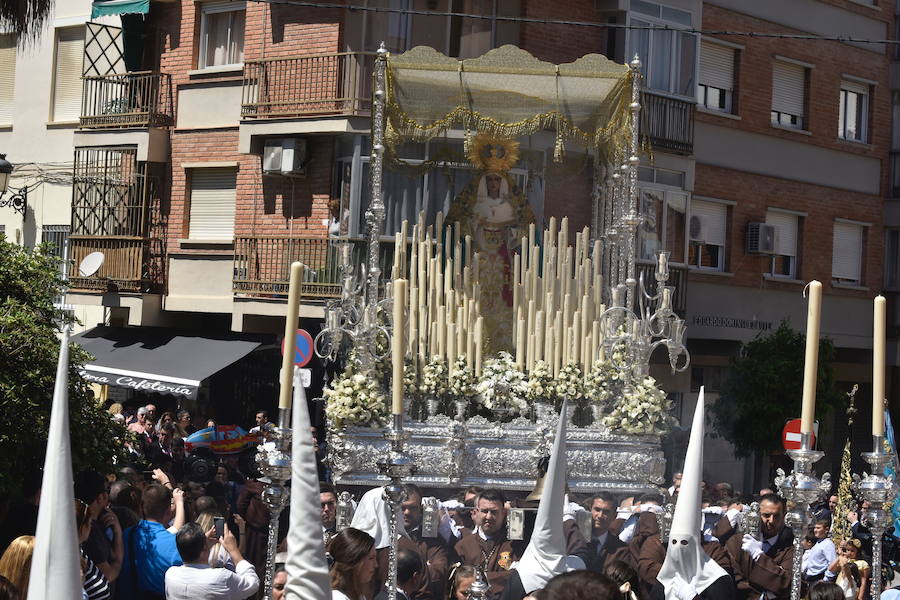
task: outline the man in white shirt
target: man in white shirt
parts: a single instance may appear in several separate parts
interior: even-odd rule
[[[167,600],[196,600],[200,598],[207,600],[242,600],[256,593],[261,583],[253,565],[244,559],[239,550],[236,539],[227,527],[221,540],[224,548],[229,554],[235,566],[235,570],[231,571],[225,568],[210,568],[207,561],[211,547],[217,541],[214,528],[205,533],[198,524],[191,522],[183,526],[176,535],[176,544],[184,564],[177,567],[171,567],[165,574],[165,588]]]
[[[804,553],[802,560],[802,567],[804,579],[808,582],[813,582],[823,578],[829,565],[836,559],[836,552],[834,544],[829,537],[829,520],[818,520],[814,526],[813,533],[816,539],[815,545]]]

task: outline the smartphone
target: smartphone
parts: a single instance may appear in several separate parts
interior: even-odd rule
[[[145,481],[150,482],[154,481],[153,477],[154,473],[152,470],[146,470],[144,471],[143,472],[143,477]]]
[[[214,517],[215,534],[217,538],[221,539],[224,535],[225,521],[223,517]]]

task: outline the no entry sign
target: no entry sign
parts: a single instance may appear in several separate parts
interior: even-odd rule
[[[310,334],[305,329],[298,329],[296,333],[293,362],[296,367],[303,367],[307,365],[311,359],[313,354],[313,340]],[[283,356],[285,350],[283,340],[281,350]]]
[[[787,422],[783,429],[782,436],[783,446],[785,450],[797,450],[801,448],[801,419],[792,419]],[[813,422],[813,430],[811,440],[811,447],[815,449],[816,436],[818,429],[818,422]]]

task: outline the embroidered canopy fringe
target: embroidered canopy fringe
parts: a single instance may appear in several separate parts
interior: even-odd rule
[[[480,57],[461,61],[444,55],[429,47],[419,47],[387,58],[386,141],[389,148],[407,141],[423,142],[442,135],[453,127],[512,139],[546,130],[554,131],[559,154],[567,139],[575,139],[605,159],[622,156],[627,149],[631,133],[631,115],[630,110],[632,75],[628,66],[617,64],[599,54],[588,54],[571,63],[557,65],[539,60],[526,51],[510,44],[488,52]]]

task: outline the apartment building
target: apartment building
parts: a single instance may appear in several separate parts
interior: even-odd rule
[[[301,259],[313,268],[304,284],[303,326],[316,334],[326,302],[339,294],[335,255],[329,245],[329,228],[353,238],[362,235],[367,193],[372,53],[382,41],[395,53],[424,43],[456,58],[474,57],[502,44],[515,43],[540,59],[561,64],[595,51],[622,63],[639,54],[645,79],[642,130],[652,150],[640,167],[640,203],[648,221],[641,227],[637,251],[644,270],[660,249],[670,250],[676,309],[686,316],[693,368],[673,377],[662,363],[652,369],[688,416],[701,383],[714,395],[739,344],[787,319],[799,330],[805,325],[804,283],[815,278],[826,284],[822,331],[839,347],[839,381],[847,386],[870,380],[871,298],[882,289],[884,198],[889,195],[891,51],[880,44],[694,33],[690,29],[884,38],[892,36],[895,8],[891,0],[816,0],[741,2],[734,0],[575,0],[545,4],[526,0],[358,0],[359,10],[302,7],[278,2],[208,1],[153,1],[145,13],[121,15],[85,28],[81,107],[65,160],[72,161],[70,257],[77,268],[91,253],[103,253],[103,265],[71,274],[70,303],[80,306],[86,326],[109,325],[86,335],[99,357],[89,375],[116,388],[126,401],[162,390],[164,400],[237,420],[272,402],[290,261]],[[515,172],[539,218],[569,216],[573,230],[591,223],[591,172],[553,164],[553,135],[523,140],[524,159]],[[386,171],[386,240],[423,210],[430,224],[469,177],[463,167],[434,173]],[[403,146],[401,158],[413,166],[462,149],[462,132],[450,132],[441,143]],[[743,465],[711,440],[710,479],[730,479]],[[200,369],[184,367],[199,337],[219,343]],[[460,12],[482,18],[364,10],[371,7]],[[605,24],[599,27],[540,23],[545,18]]]

